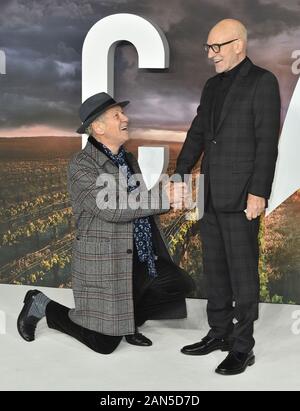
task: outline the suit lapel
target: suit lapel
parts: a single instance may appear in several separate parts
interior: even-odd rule
[[[210,107],[209,112],[211,113],[210,118],[210,127],[212,134],[213,135],[214,135],[215,127],[214,127],[215,109],[215,105],[216,101],[213,95],[211,98],[210,105]],[[216,85],[217,88],[218,84],[218,82]]]
[[[237,74],[229,90],[224,102],[221,112],[219,122],[216,128],[215,134],[217,134],[221,127],[224,120],[229,113],[231,108],[233,104],[238,98],[239,94],[242,90],[241,86],[245,80],[245,76],[246,77],[253,64],[249,58],[242,66],[240,70]],[[212,112],[212,120],[211,124],[213,130],[214,118],[214,106]]]

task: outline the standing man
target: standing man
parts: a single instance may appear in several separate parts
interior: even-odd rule
[[[189,355],[205,355],[215,350],[229,351],[228,357],[217,367],[216,372],[223,375],[239,374],[255,362],[253,330],[254,322],[258,318],[259,286],[258,260],[259,256],[258,238],[260,217],[267,205],[267,201],[270,196],[276,161],[280,123],[280,97],[278,83],[274,75],[270,72],[253,64],[246,55],[247,39],[247,29],[237,20],[227,19],[221,21],[210,31],[207,42],[204,47],[218,74],[207,81],[202,92],[201,101],[178,158],[176,170],[182,177],[190,172],[203,152],[201,171],[205,176],[204,192],[205,198],[205,209],[204,216],[200,223],[200,231],[202,242],[204,272],[207,284],[207,310],[210,332],[199,342],[182,348],[182,353]],[[175,190],[185,187],[184,183],[174,183]]]
[[[48,326],[73,337],[98,353],[109,354],[115,350],[124,336],[129,344],[141,346],[149,346],[153,343],[137,330],[148,319],[186,318],[185,294],[189,292],[193,286],[191,278],[173,262],[166,246],[157,215],[169,211],[169,200],[165,191],[157,191],[155,198],[152,191],[148,191],[143,180],[138,182],[136,175],[141,173],[138,163],[134,156],[123,148],[123,144],[129,139],[128,126],[128,119],[123,110],[129,102],[117,102],[106,93],[98,93],[86,100],[80,107],[80,116],[83,124],[76,132],[89,134],[88,142],[83,150],[73,156],[69,164],[68,173],[68,186],[76,223],[76,235],[73,246],[72,271],[72,281],[75,304],[75,309],[70,309],[51,300],[39,290],[29,290],[24,299],[24,305],[17,322],[19,334],[27,341],[34,341],[36,325],[42,317],[46,316]],[[134,190],[142,200],[132,208],[126,198],[120,195],[121,183],[125,188],[125,192]],[[112,201],[112,207],[106,205],[106,196]],[[108,177],[113,184],[107,187]],[[99,197],[103,188],[105,194]]]

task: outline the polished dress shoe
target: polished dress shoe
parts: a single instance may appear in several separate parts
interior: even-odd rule
[[[128,343],[132,345],[141,346],[150,346],[152,345],[152,341],[136,330],[136,332],[135,333],[130,335],[126,335],[125,338]]]
[[[34,296],[41,292],[37,290],[31,290],[26,293],[24,300],[24,305],[19,315],[17,322],[17,328],[20,335],[23,339],[29,342],[35,340],[35,332],[36,326],[40,319],[40,318],[31,315],[27,316],[34,301]]]
[[[237,352],[231,351],[222,363],[215,369],[216,373],[223,375],[236,375],[241,373],[245,371],[248,366],[254,365],[255,361],[255,357],[253,351],[246,353]]]
[[[206,355],[217,350],[225,351],[229,351],[230,347],[230,346],[227,340],[223,339],[212,338],[208,336],[205,336],[201,341],[191,345],[184,346],[181,350],[182,353],[188,355],[199,355],[197,356]]]

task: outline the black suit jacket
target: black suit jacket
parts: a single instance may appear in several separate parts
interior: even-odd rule
[[[213,104],[215,88],[219,85],[219,75],[210,78],[205,84],[198,109],[178,158],[175,172],[181,175],[189,174],[203,152],[204,154],[201,165],[201,171],[205,176],[204,196],[207,202],[209,184],[215,209],[219,211],[240,211],[246,208],[248,192],[266,199],[270,196],[278,150],[278,141],[280,125],[280,98],[278,82],[275,76],[270,72],[253,64],[248,58],[238,73],[225,99],[218,124],[214,132]]]

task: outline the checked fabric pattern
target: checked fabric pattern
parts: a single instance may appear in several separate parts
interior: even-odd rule
[[[157,277],[157,272],[155,264],[155,257],[153,249],[152,234],[150,221],[148,217],[138,218],[134,220],[134,227],[133,231],[134,239],[138,254],[138,257],[141,262],[147,262],[148,272],[150,277]],[[134,180],[133,175],[126,161],[126,153],[122,145],[120,148],[118,154],[113,154],[109,148],[99,142],[102,148],[104,153],[112,160],[117,167],[121,167],[127,174],[128,191],[130,192],[134,190],[138,187]]]

